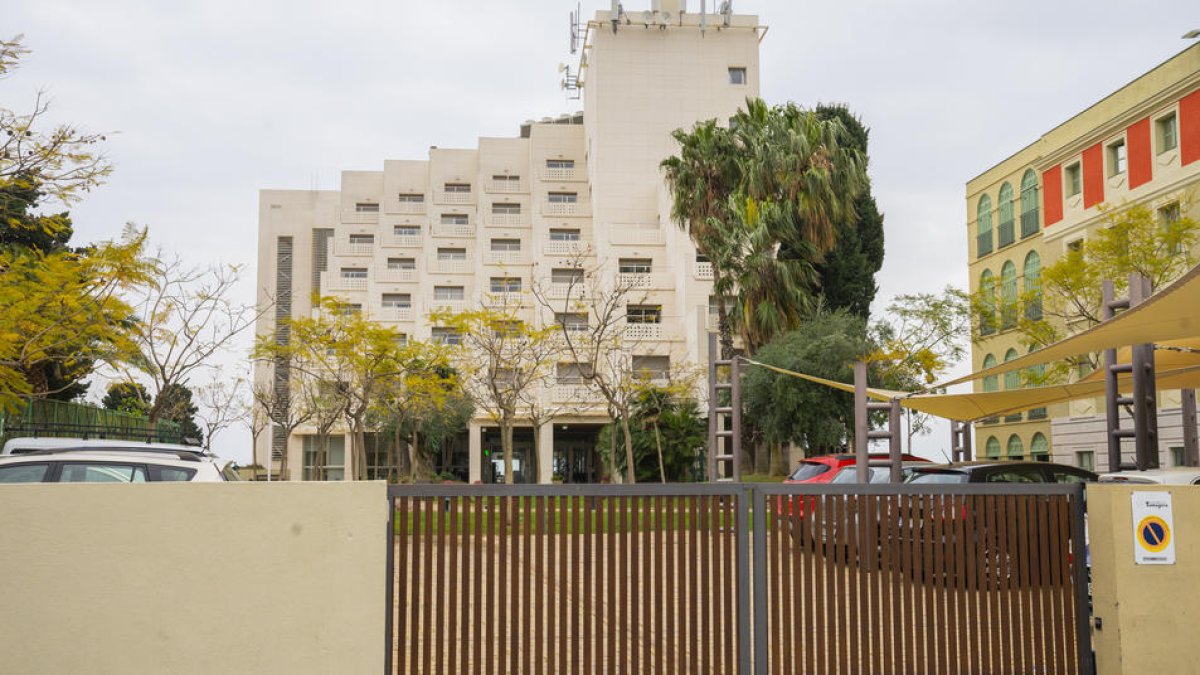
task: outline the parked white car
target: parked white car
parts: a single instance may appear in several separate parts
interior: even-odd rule
[[[128,483],[133,482],[216,482],[241,480],[231,462],[221,459],[201,448],[190,446],[123,441],[52,438],[26,439],[8,440],[0,454],[0,484],[42,482]]]
[[[1099,478],[1099,483],[1134,484],[1192,485],[1200,485],[1200,467],[1172,467],[1139,471],[1126,471],[1102,474]]]

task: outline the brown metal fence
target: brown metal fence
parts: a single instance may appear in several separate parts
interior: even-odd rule
[[[1090,672],[1087,632],[1085,568],[1076,544],[1082,539],[1082,486],[847,486],[680,484],[623,486],[403,486],[390,489],[394,519],[390,524],[388,673],[921,673]]]

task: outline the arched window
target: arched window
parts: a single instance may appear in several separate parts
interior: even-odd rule
[[[1036,173],[1030,168],[1022,177],[1020,198],[1021,206],[1021,235],[1023,239],[1037,233],[1039,228],[1038,187]]]
[[[979,200],[977,210],[977,256],[982,257],[992,252],[993,248],[992,221],[992,203],[990,197],[985,194]]]
[[[995,299],[995,281],[993,273],[989,270],[985,270],[981,275],[979,288],[980,298],[979,308],[980,312],[979,323],[979,331],[981,335],[988,335],[996,332]]]
[[[1011,244],[1015,241],[1013,195],[1013,190],[1010,184],[1006,182],[1000,188],[998,199],[998,213],[999,247],[1003,247]]]
[[[1014,434],[1009,437],[1007,444],[1007,457],[1010,459],[1022,459],[1024,455],[1024,449],[1023,444],[1018,435]]]
[[[1032,386],[1043,386],[1046,384],[1043,379],[1045,375],[1045,368],[1044,364],[1039,364],[1030,368],[1028,371],[1030,375],[1029,379]],[[1029,409],[1027,417],[1031,420],[1047,418],[1047,409],[1044,407]],[[1029,354],[1036,350],[1034,347],[1030,347]]]
[[[1005,390],[1016,390],[1021,388],[1021,379],[1019,370],[1012,370],[1004,373],[1004,386]],[[1022,413],[1016,412],[1005,416],[1004,420],[1007,422],[1014,422],[1022,420]],[[1011,348],[1006,353],[1004,357],[1005,362],[1011,361],[1018,357],[1018,353],[1015,349]]]
[[[1015,328],[1017,324],[1018,292],[1018,284],[1016,268],[1012,261],[1006,261],[1001,270],[1001,329],[1006,330]]]
[[[999,459],[1001,455],[1001,446],[999,440],[994,436],[992,436],[987,439],[985,446],[985,456],[994,459]]]
[[[1025,303],[1025,315],[1027,319],[1035,321],[1042,319],[1042,302],[1040,284],[1040,257],[1036,251],[1030,251],[1025,259],[1023,271]]]
[[[991,375],[983,377],[983,392],[989,392],[998,391],[999,387],[997,375]],[[987,354],[984,359],[983,364],[983,369],[988,369],[997,365],[997,361],[995,356],[991,354]]]
[[[1041,432],[1037,432],[1033,436],[1031,440],[1030,450],[1031,458],[1036,461],[1049,461],[1049,444],[1045,436]]]

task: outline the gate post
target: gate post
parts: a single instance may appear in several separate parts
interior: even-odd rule
[[[1154,344],[1131,345],[1131,363],[1118,365],[1116,348],[1105,350],[1104,357],[1106,392],[1106,422],[1109,470],[1114,472],[1121,471],[1121,440],[1132,437],[1135,441],[1135,460],[1138,470],[1159,467],[1159,458],[1157,425],[1156,384],[1154,368]],[[1123,299],[1116,299],[1113,280],[1104,280],[1102,284],[1102,316],[1105,321],[1116,315],[1117,310],[1128,309],[1148,299],[1153,291],[1149,279],[1135,273],[1129,275],[1129,296]],[[1120,428],[1120,407],[1125,405],[1133,406],[1133,429]],[[1132,373],[1132,395],[1127,397],[1120,395],[1119,376],[1123,373]]]
[[[867,484],[870,478],[869,457],[869,440],[889,439],[890,482],[899,483],[901,476],[901,436],[900,407],[899,399],[893,398],[887,403],[871,401],[867,398],[867,381],[866,362],[859,361],[854,364],[854,408],[855,430],[854,440],[856,476],[856,483]],[[889,415],[888,430],[870,431],[869,413],[878,410],[887,410]]]
[[[735,355],[728,359],[718,359],[717,333],[709,333],[709,362],[708,481],[729,480],[737,482],[741,480],[740,462],[741,446],[741,406],[739,357]],[[719,381],[719,369],[728,365],[730,382]],[[725,391],[729,391],[730,402],[727,406],[718,404],[718,395]],[[728,464],[728,471],[723,478],[719,472],[724,464]],[[724,428],[725,418],[729,419],[729,429]]]
[[[951,422],[951,429],[952,441],[951,446],[952,450],[951,457],[952,461],[972,461],[972,435],[971,437],[972,425],[970,421],[964,422],[953,420]]]
[[[1184,465],[1193,467],[1200,466],[1200,442],[1198,442],[1197,425],[1197,402],[1195,389],[1183,389],[1181,393],[1181,408],[1184,450]]]

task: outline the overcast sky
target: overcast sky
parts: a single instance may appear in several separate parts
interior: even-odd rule
[[[428,146],[474,147],[478,136],[516,136],[521,121],[582,109],[558,88],[557,64],[570,61],[566,28],[573,1],[309,2],[7,0],[0,11],[0,33],[23,33],[33,53],[0,86],[0,106],[24,111],[40,87],[53,95],[52,118],[111,133],[105,150],[117,167],[111,181],[72,208],[78,242],[116,237],[126,221],[149,226],[153,243],[197,263],[238,262],[249,264],[243,297],[252,301],[259,188],[337,189],[340,170],[382,168],[383,159],[425,158]],[[880,298],[966,284],[965,182],[1189,44],[1179,36],[1200,24],[1195,0],[1129,3],[1094,1],[1020,2],[911,1],[813,2],[733,0],[736,13],[755,14],[771,29],[762,44],[761,93],[768,102],[845,102],[870,126],[870,173],[887,234]],[[245,433],[238,432],[228,456],[247,457]],[[627,11],[647,9],[651,0],[626,0]],[[941,429],[928,441],[935,450],[948,444]],[[584,17],[609,4],[583,1]]]

